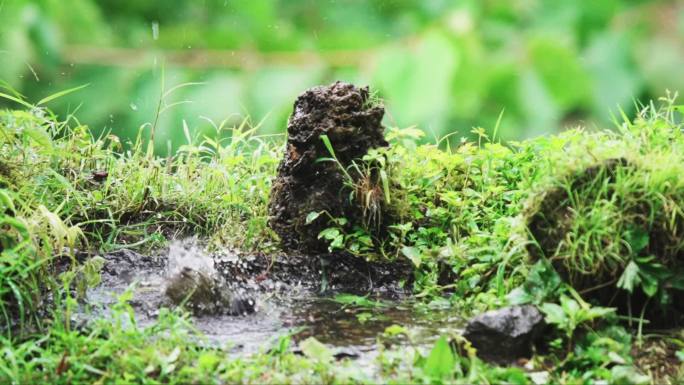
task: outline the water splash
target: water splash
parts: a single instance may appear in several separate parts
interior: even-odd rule
[[[165,295],[176,305],[184,305],[198,315],[219,314],[246,315],[256,311],[257,304],[250,292],[244,287],[229,282],[230,278],[219,273],[216,268],[214,258],[206,254],[193,238],[185,241],[173,241],[169,248],[166,276],[167,282],[165,289]]]
[[[152,32],[153,40],[158,40],[159,36],[159,24],[156,20],[155,22],[152,22]]]
[[[166,272],[167,277],[170,277],[181,272],[185,269],[190,269],[198,271],[211,277],[219,276],[215,268],[214,259],[206,254],[203,249],[197,243],[197,239],[191,238],[186,240],[175,240],[170,243],[169,247]]]

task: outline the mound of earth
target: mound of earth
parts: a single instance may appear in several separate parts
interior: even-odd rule
[[[294,111],[289,120],[287,130],[288,135],[286,153],[278,168],[278,174],[273,184],[269,208],[269,225],[279,236],[284,249],[309,254],[326,252],[328,244],[318,239],[319,233],[328,226],[329,217],[337,218],[344,217],[351,223],[359,223],[363,214],[358,204],[353,203],[344,187],[356,184],[356,175],[346,172],[353,161],[362,158],[370,149],[387,146],[383,133],[384,129],[381,123],[385,109],[371,101],[368,87],[359,88],[349,83],[337,82],[331,85],[311,88],[299,96],[294,105]],[[327,212],[312,221],[307,221],[307,216],[313,212]],[[334,151],[334,156],[321,138],[326,135]]]
[[[664,321],[668,325],[681,322],[684,305],[682,274],[684,258],[684,217],[679,207],[684,204],[684,191],[670,187],[673,183],[662,178],[651,168],[638,166],[624,158],[612,158],[558,178],[554,185],[531,198],[525,212],[527,228],[532,238],[527,250],[533,259],[547,258],[562,277],[580,293],[604,306],[613,306],[626,313],[637,315],[647,306],[646,315],[652,320]]]

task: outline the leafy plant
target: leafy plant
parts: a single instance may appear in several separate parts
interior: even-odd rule
[[[444,381],[448,381],[453,378],[455,372],[456,360],[447,340],[444,336],[441,336],[435,343],[432,349],[423,364],[423,369],[426,374],[435,381],[439,382]]]
[[[545,303],[540,306],[540,310],[545,314],[545,321],[559,329],[563,333],[566,340],[569,351],[572,344],[575,331],[579,326],[615,313],[615,308],[596,307],[592,307],[584,303],[580,303],[569,297],[562,295],[560,298],[560,304],[550,303]]]
[[[346,294],[336,294],[332,300],[337,303],[344,305],[344,307],[353,306],[351,307],[369,308],[367,309],[387,307],[389,305],[382,301],[372,300],[367,297],[369,296],[361,296],[350,294]]]
[[[538,260],[531,268],[524,283],[507,294],[507,298],[511,304],[523,304],[530,303],[538,305],[542,304],[545,300],[553,299],[558,296],[562,286],[561,278],[551,264],[545,260]]]

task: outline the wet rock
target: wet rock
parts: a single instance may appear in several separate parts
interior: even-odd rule
[[[356,175],[345,175],[344,171],[353,161],[366,155],[369,149],[387,146],[383,133],[384,129],[381,123],[384,113],[383,106],[371,102],[368,87],[359,88],[347,83],[337,82],[331,85],[315,87],[306,91],[297,98],[287,127],[288,137],[285,157],[279,165],[278,175],[273,184],[269,206],[269,226],[280,236],[283,247],[288,250],[295,250],[313,254],[326,251],[326,243],[318,239],[318,235],[327,225],[327,215],[322,215],[307,225],[306,217],[311,213],[325,211],[334,217],[345,217],[353,223],[362,216],[361,209],[350,202],[349,192],[342,191],[349,177],[357,179]],[[339,163],[319,160],[332,157],[321,138],[324,134],[329,138]]]
[[[521,306],[513,306],[486,312],[475,317],[468,322],[464,335],[477,350],[477,355],[484,360],[502,364],[510,363],[519,358],[529,358],[532,354],[532,348],[544,326],[543,316],[534,305],[523,305]]]

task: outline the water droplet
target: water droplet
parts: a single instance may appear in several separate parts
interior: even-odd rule
[[[159,24],[157,21],[153,21],[155,22],[152,22],[152,32],[153,40],[158,40],[159,36]]]
[[[132,103],[130,103],[130,107],[133,111],[137,111],[138,110],[138,106],[136,104]]]

